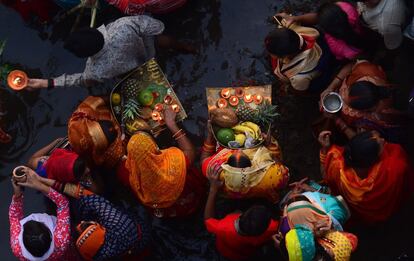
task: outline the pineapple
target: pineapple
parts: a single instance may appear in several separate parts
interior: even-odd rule
[[[122,116],[122,120],[124,121],[131,120],[131,121],[139,117],[141,117],[141,108],[139,104],[135,99],[131,98],[129,99],[128,99],[124,106],[124,108]]]
[[[277,106],[270,103],[270,102],[266,101],[264,103],[260,105],[255,109],[251,108],[250,106],[244,105],[239,106],[235,111],[237,116],[239,120],[243,122],[246,121],[250,121],[255,123],[267,129],[273,121],[275,117],[279,115],[277,112]]]
[[[248,121],[250,121],[255,122],[256,114],[256,110],[246,105],[239,105],[235,112],[239,120],[243,122]]]
[[[256,118],[255,116],[256,123],[264,127],[264,128],[268,128],[273,122],[274,120],[279,114],[277,111],[277,107],[276,105],[272,105],[270,102],[266,101],[262,104],[257,107],[256,112]]]

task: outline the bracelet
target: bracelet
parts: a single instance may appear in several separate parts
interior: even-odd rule
[[[177,132],[172,135],[173,138],[175,138],[182,132],[184,131],[181,129],[180,128]]]
[[[207,148],[203,146],[202,149],[202,151],[209,153],[215,152],[215,148]]]
[[[177,141],[182,138],[186,136],[186,133],[183,133],[177,137],[175,137],[176,142]]]
[[[335,78],[341,81],[342,83],[343,81],[343,79],[341,78],[337,75],[336,74]]]
[[[53,89],[55,87],[54,82],[54,80],[52,79],[48,79],[48,84],[47,89]]]
[[[321,152],[320,153],[319,155],[320,159],[320,163],[325,164],[327,155]]]
[[[52,188],[58,192],[61,192],[59,193],[63,192],[64,186],[65,186],[64,183],[63,183],[56,181],[55,181],[52,186]]]
[[[217,146],[215,145],[206,143],[205,141],[203,145],[203,146],[207,148],[214,148]]]

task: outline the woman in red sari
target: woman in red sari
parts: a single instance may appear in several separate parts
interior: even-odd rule
[[[127,150],[127,157],[123,159],[118,168],[117,176],[124,185],[130,188],[139,201],[156,217],[181,217],[189,215],[195,212],[200,206],[205,195],[206,184],[206,180],[193,165],[195,157],[195,149],[183,130],[178,127],[175,121],[176,113],[169,107],[165,112],[165,118],[166,125],[173,135],[171,136],[178,142],[178,147],[172,147],[160,150],[150,135],[144,132],[139,132],[132,136],[128,143]]]
[[[345,147],[341,147],[330,144],[330,131],[324,131],[320,133],[319,140],[322,146],[320,154],[321,163],[324,179],[327,183],[335,195],[342,195],[347,202],[351,209],[352,214],[354,219],[366,223],[373,223],[384,222],[398,209],[402,202],[409,194],[414,189],[413,170],[406,153],[400,145],[396,144],[388,143],[375,131],[369,131],[360,133],[353,137]]]

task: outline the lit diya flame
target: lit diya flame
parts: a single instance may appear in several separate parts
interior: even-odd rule
[[[220,98],[217,102],[218,109],[219,108],[223,108],[227,107],[228,103],[226,99],[222,98]]]
[[[154,121],[158,121],[162,119],[160,113],[157,111],[153,111],[152,114],[152,118]]]
[[[263,101],[263,96],[259,94],[258,94],[254,96],[254,103],[258,105],[262,103]]]
[[[236,87],[235,93],[237,97],[242,98],[243,98],[244,94],[244,92],[243,88],[239,88],[241,87],[237,88]]]
[[[180,112],[180,106],[177,104],[172,104],[171,107],[173,110],[173,111],[177,113]]]
[[[231,106],[237,106],[239,102],[239,98],[236,96],[234,95],[229,98],[229,102]]]
[[[244,101],[247,103],[251,103],[253,100],[253,95],[251,94],[245,94],[244,97]]]
[[[14,70],[10,72],[7,78],[7,82],[10,88],[14,89],[15,90],[20,90],[24,89],[27,85],[28,81],[28,78],[25,72],[18,70]]]
[[[168,105],[172,103],[173,99],[170,95],[166,95],[164,98],[164,103]]]
[[[159,112],[160,112],[164,109],[163,104],[159,103],[157,103],[154,107],[155,110]]]
[[[225,88],[221,90],[221,94],[220,92],[222,98],[227,99],[231,96],[230,90],[231,89]]]

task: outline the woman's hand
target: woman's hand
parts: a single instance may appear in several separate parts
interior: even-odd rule
[[[21,186],[19,186],[14,178],[12,178],[11,181],[13,188],[14,194],[17,198],[18,197],[22,196],[23,192]]]
[[[170,107],[172,106],[167,106],[164,111],[163,116],[165,123],[170,130],[172,126],[173,127],[176,126],[176,119],[177,113]]]
[[[223,181],[220,181],[220,174],[222,170],[221,165],[216,165],[213,170],[208,172],[207,177],[209,181],[210,185],[210,192],[213,193],[217,193],[220,188],[222,187],[223,183]]]
[[[315,237],[321,237],[325,234],[330,230],[330,227],[326,221],[317,221],[315,225],[315,232],[314,230]]]
[[[322,131],[319,135],[318,140],[320,144],[323,149],[328,149],[331,145],[330,136],[331,138],[331,131]]]
[[[288,27],[289,28],[292,24],[300,22],[298,18],[299,17],[293,16],[284,12],[280,13],[278,13],[273,16],[275,17],[279,17],[285,20],[285,22],[286,22],[284,26]]]
[[[49,188],[47,185],[43,184],[40,178],[32,169],[28,168],[25,169],[26,176],[26,180],[22,181],[17,181],[17,185],[24,187],[28,187],[39,191],[47,194],[49,192]]]

